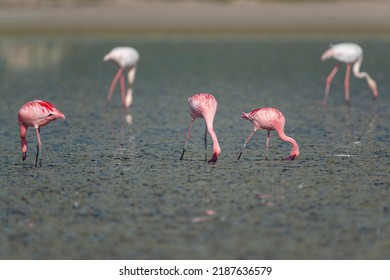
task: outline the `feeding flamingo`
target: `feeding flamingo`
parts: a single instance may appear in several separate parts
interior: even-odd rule
[[[119,69],[114,77],[110,86],[109,91],[106,102],[110,102],[115,86],[120,78],[121,95],[123,107],[127,109],[131,106],[133,98],[133,86],[134,84],[137,65],[139,58],[139,54],[137,50],[131,47],[117,47],[113,49],[108,53],[104,57],[104,61],[111,61],[115,63],[119,66]],[[128,80],[128,87],[126,95],[125,93],[125,88],[124,73],[127,72]]]
[[[339,68],[341,62],[347,64],[345,78],[344,82],[345,92],[345,100],[348,105],[349,103],[349,81],[351,68],[351,64],[353,64],[353,74],[358,78],[365,78],[369,86],[373,93],[373,98],[378,97],[378,92],[376,82],[372,79],[368,73],[364,72],[360,72],[360,68],[363,60],[363,52],[362,48],[358,45],[354,43],[341,43],[332,46],[326,51],[322,54],[321,59],[323,61],[327,59],[332,58],[336,59],[338,62],[326,79],[326,84],[324,96],[322,102],[324,106],[327,104],[327,98],[331,87],[331,83]]]
[[[26,158],[27,150],[27,139],[26,141],[27,130],[29,126],[33,126],[36,131],[38,141],[36,159],[35,164],[36,168],[38,163],[38,158],[41,148],[40,131],[40,127],[44,126],[53,121],[57,119],[65,119],[65,116],[50,103],[46,101],[40,100],[35,100],[26,103],[19,109],[18,114],[19,127],[20,133],[21,143],[21,147],[23,162]]]
[[[197,93],[188,98],[189,111],[191,118],[190,124],[188,130],[186,137],[186,141],[183,150],[180,160],[182,160],[189,140],[192,126],[197,117],[204,118],[206,124],[204,140],[206,152],[207,153],[207,131],[209,133],[212,139],[213,143],[213,153],[212,157],[208,162],[212,163],[216,162],[221,151],[216,134],[213,129],[213,122],[217,108],[217,102],[214,96],[210,94],[206,93]],[[205,153],[205,159],[207,162],[207,155]]]
[[[250,121],[254,124],[254,129],[246,140],[239,154],[238,159],[239,160],[242,154],[243,150],[246,146],[250,139],[257,130],[264,129],[268,131],[266,143],[266,160],[268,157],[268,152],[269,138],[271,130],[276,130],[280,139],[286,142],[291,143],[292,147],[289,157],[284,160],[294,160],[299,154],[299,148],[297,142],[292,138],[288,136],[284,133],[285,117],[278,109],[269,107],[255,109],[248,113],[242,112],[241,117]]]

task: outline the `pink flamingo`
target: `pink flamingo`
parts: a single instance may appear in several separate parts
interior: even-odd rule
[[[206,152],[207,153],[207,131],[209,133],[212,139],[213,143],[213,154],[212,158],[208,162],[210,163],[214,163],[216,162],[221,151],[216,134],[213,129],[213,122],[217,108],[217,102],[214,96],[210,94],[206,93],[197,93],[188,98],[189,110],[190,115],[191,119],[186,137],[186,141],[183,150],[180,160],[182,160],[189,140],[192,126],[197,117],[204,118],[206,124],[204,140]],[[207,155],[205,153],[205,160],[207,161]]]
[[[65,119],[65,116],[50,103],[46,101],[40,100],[35,100],[26,103],[19,109],[18,114],[18,118],[20,134],[21,142],[21,147],[23,162],[26,158],[27,150],[27,141],[26,136],[28,127],[33,126],[36,131],[38,141],[36,158],[35,165],[37,168],[38,159],[41,148],[40,131],[40,127],[44,126],[53,121],[57,119]]]
[[[246,140],[239,154],[238,159],[239,160],[244,149],[252,136],[254,135],[255,131],[262,129],[266,129],[268,131],[266,143],[266,160],[268,157],[268,151],[269,139],[271,130],[276,130],[280,139],[286,142],[291,143],[292,147],[289,157],[284,160],[294,160],[299,154],[299,148],[297,142],[292,138],[288,136],[284,133],[285,117],[278,109],[269,107],[261,108],[255,109],[248,113],[242,113],[240,117],[251,121],[254,125],[254,129]]]
[[[117,47],[112,49],[109,53],[104,56],[104,61],[111,61],[117,64],[119,68],[111,84],[107,98],[105,103],[110,102],[116,84],[119,78],[120,79],[121,93],[122,103],[123,107],[127,109],[131,106],[133,98],[133,88],[135,77],[137,65],[139,58],[139,54],[137,50],[131,47]],[[125,96],[125,91],[124,72],[128,71],[128,86],[127,93]]]
[[[339,68],[341,62],[347,64],[345,78],[344,82],[345,92],[345,100],[348,105],[349,103],[349,83],[351,67],[351,64],[353,64],[353,74],[358,78],[365,78],[369,86],[373,93],[373,98],[378,97],[378,92],[376,82],[372,79],[368,73],[364,72],[360,72],[360,68],[363,60],[363,52],[362,48],[358,45],[354,43],[341,43],[339,44],[333,45],[326,51],[322,54],[321,59],[323,61],[327,59],[332,58],[336,59],[338,62],[326,79],[326,84],[325,91],[322,103],[325,106],[327,103],[327,98],[331,87],[331,83]]]

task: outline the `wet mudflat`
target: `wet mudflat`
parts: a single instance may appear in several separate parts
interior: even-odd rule
[[[390,192],[389,87],[388,38],[288,37],[160,37],[156,36],[96,37],[61,36],[41,37],[19,37],[7,35],[0,38],[0,58],[1,123],[0,130],[1,153],[0,166],[0,259],[388,259],[390,255]],[[334,66],[334,61],[320,62],[320,56],[329,44],[347,40],[358,42],[366,52],[361,70],[368,71],[378,83],[380,97],[374,103],[365,81],[351,78],[351,107],[345,106],[343,100],[344,66],[335,78],[327,109],[321,105],[326,76]],[[112,47],[129,44],[139,50],[141,57],[134,90],[134,103],[128,113],[121,109],[118,87],[110,105],[104,110],[104,102],[111,80],[118,68],[101,60]],[[204,160],[203,136],[205,123],[200,119],[195,122],[188,148],[183,160],[179,161],[190,119],[187,109],[187,98],[195,92],[212,92],[219,103],[214,125],[222,150],[217,164],[207,164]],[[17,111],[23,103],[35,99],[44,99],[51,102],[66,115],[66,120],[58,120],[41,129],[43,166],[35,169],[36,134],[31,127],[28,132],[29,150],[26,162],[22,164],[17,118]],[[253,128],[251,123],[240,118],[240,113],[264,106],[278,107],[286,117],[285,133],[297,140],[302,155],[296,161],[282,161],[289,153],[292,146],[279,140],[275,132],[271,133],[269,160],[264,160],[266,131],[258,131],[244,151],[240,161],[236,160],[243,143]],[[207,155],[211,157],[211,138]]]

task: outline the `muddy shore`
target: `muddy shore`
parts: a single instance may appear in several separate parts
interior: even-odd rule
[[[219,33],[223,32],[238,33],[289,33],[293,32],[304,33],[359,33],[374,34],[390,32],[390,1],[373,1],[353,2],[349,1],[318,3],[307,2],[287,3],[241,1],[225,2],[219,3],[186,1],[182,2],[140,1],[128,1],[102,2],[97,5],[85,5],[81,6],[69,5],[64,6],[3,4],[0,10],[0,32],[75,32],[118,32],[157,33],[171,32],[186,33],[210,32]]]

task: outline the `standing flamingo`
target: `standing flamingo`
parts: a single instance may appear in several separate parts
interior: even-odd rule
[[[21,147],[23,162],[26,158],[27,150],[27,139],[26,141],[27,130],[29,126],[33,126],[36,131],[38,141],[36,159],[35,164],[36,168],[38,163],[38,158],[41,148],[40,131],[40,127],[44,126],[53,121],[57,119],[65,119],[65,116],[50,103],[46,101],[40,100],[35,100],[26,103],[19,109],[18,114],[19,127],[20,133],[21,143]]]
[[[104,57],[104,61],[111,61],[115,63],[120,67],[112,81],[106,101],[106,103],[110,101],[115,88],[116,82],[120,79],[121,92],[122,104],[125,109],[127,109],[131,106],[133,98],[133,88],[135,77],[137,65],[139,58],[139,54],[137,50],[131,47],[117,47],[113,49],[108,53]],[[128,71],[128,86],[127,93],[125,96],[125,91],[124,72]]]
[[[332,46],[326,51],[322,54],[321,59],[323,61],[327,59],[332,58],[336,59],[338,62],[326,79],[326,84],[325,91],[322,103],[325,106],[327,103],[327,98],[331,87],[331,83],[339,68],[341,62],[347,64],[345,78],[344,82],[345,90],[345,100],[348,105],[349,103],[349,80],[350,76],[351,64],[353,64],[353,74],[358,78],[365,78],[369,86],[373,93],[373,98],[378,97],[378,92],[376,82],[372,79],[368,73],[364,72],[360,72],[360,68],[363,60],[363,52],[362,48],[358,45],[354,43],[341,43]]]
[[[294,160],[299,154],[299,148],[297,142],[293,138],[289,137],[284,133],[285,117],[278,109],[269,107],[255,109],[248,113],[243,112],[240,117],[251,121],[254,125],[254,129],[246,140],[239,154],[238,159],[239,160],[242,154],[243,150],[246,146],[250,139],[257,130],[264,129],[268,130],[267,138],[266,143],[266,160],[268,157],[268,152],[269,138],[271,130],[276,130],[280,139],[284,141],[292,144],[292,149],[288,158],[284,160]]]
[[[213,129],[213,122],[217,108],[217,102],[214,96],[210,94],[206,93],[197,93],[188,98],[189,110],[190,115],[191,119],[186,137],[186,141],[183,150],[180,160],[182,160],[189,140],[192,126],[197,117],[204,118],[206,124],[204,140],[206,153],[207,153],[207,132],[209,133],[212,139],[213,143],[213,154],[212,158],[207,162],[211,163],[215,163],[216,162],[221,151],[216,134]],[[205,160],[207,161],[207,154],[205,154]]]

